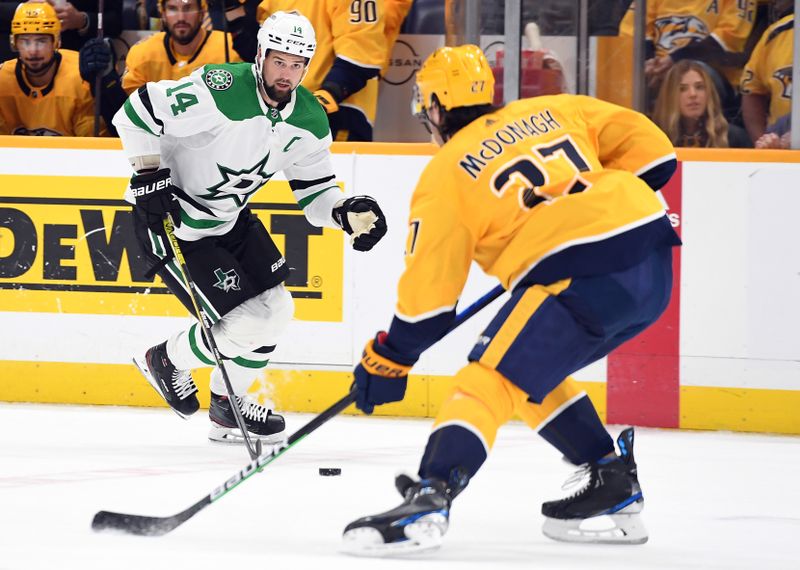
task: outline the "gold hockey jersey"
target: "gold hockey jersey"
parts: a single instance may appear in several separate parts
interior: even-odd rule
[[[754,21],[756,4],[755,0],[650,0],[647,4],[647,39],[654,41],[657,56],[666,55],[694,40],[700,40],[710,35],[715,38],[727,52],[742,52]]]
[[[225,37],[223,32],[201,30],[205,37],[193,55],[187,57],[176,54],[171,47],[171,41],[166,32],[159,32],[139,42],[131,48],[126,58],[126,69],[122,78],[123,89],[129,94],[146,83],[162,80],[176,80],[188,76],[195,70],[207,64],[225,63]],[[241,58],[233,48],[233,38],[228,34],[228,54],[231,62],[242,62]]]
[[[656,247],[679,244],[658,195],[638,176],[669,164],[668,178],[674,168],[675,152],[667,137],[645,116],[625,108],[585,96],[557,95],[519,100],[471,122],[442,147],[425,168],[412,197],[404,272],[399,282],[397,318],[408,323],[418,323],[453,310],[462,291],[472,260],[510,290],[520,283],[551,283],[564,278],[607,273],[634,265]]]
[[[56,53],[56,72],[51,82],[42,88],[33,87],[26,79],[22,63],[16,58],[0,64],[0,134],[59,136],[92,136],[94,129],[94,101],[88,84],[81,79],[78,67],[78,52],[62,49]],[[100,134],[108,134],[103,126]]]
[[[770,96],[768,124],[773,124],[777,119],[791,111],[793,51],[793,15],[788,15],[766,29],[754,49],[744,71],[741,84],[741,92]]]
[[[312,92],[319,89],[337,56],[360,67],[380,70],[388,58],[388,42],[385,36],[384,0],[263,0],[258,7],[257,15],[258,21],[262,22],[274,12],[296,10],[309,19],[316,33],[317,49],[311,62],[309,71],[302,84]],[[353,107],[361,111],[370,122],[374,122],[377,107],[378,79],[374,78],[369,80],[364,88],[344,100],[341,105]]]

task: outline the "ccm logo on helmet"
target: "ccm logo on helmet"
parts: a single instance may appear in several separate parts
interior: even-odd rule
[[[146,184],[142,186],[134,188],[131,188],[134,197],[139,197],[155,192],[163,190],[171,185],[171,178],[172,177],[157,181],[151,184]]]

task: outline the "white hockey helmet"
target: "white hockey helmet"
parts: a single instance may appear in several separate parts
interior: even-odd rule
[[[258,45],[262,58],[266,56],[267,50],[275,50],[311,59],[316,51],[316,40],[314,28],[309,20],[297,11],[288,12],[276,11],[266,19],[260,28],[257,35]]]

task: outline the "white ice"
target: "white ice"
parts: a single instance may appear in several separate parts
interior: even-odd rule
[[[397,470],[415,471],[430,428],[430,421],[341,416],[333,419],[256,475],[169,534],[157,539],[91,532],[92,514],[102,509],[161,516],[170,515],[189,507],[249,462],[243,448],[206,441],[207,420],[202,412],[185,422],[166,409],[0,404],[0,569],[115,569],[313,570],[489,568],[503,569],[712,569],[799,569],[800,561],[800,437],[637,429],[636,450],[646,503],[643,515],[651,540],[644,546],[569,545],[550,541],[541,534],[540,502],[562,496],[561,484],[572,471],[552,448],[521,424],[504,426],[488,463],[454,505],[449,532],[440,551],[411,559],[356,559],[338,552],[342,529],[350,520],[397,506],[400,500],[392,484]],[[313,416],[287,415],[290,432]],[[340,477],[318,476],[319,467],[341,467]]]

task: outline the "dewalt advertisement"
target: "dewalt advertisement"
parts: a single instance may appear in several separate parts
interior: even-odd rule
[[[126,178],[22,175],[0,175],[0,288],[0,312],[26,311],[116,315],[183,316],[187,312],[158,278],[147,279],[148,264],[140,255],[133,233],[131,206],[121,199],[127,183]],[[249,206],[260,218],[287,260],[292,272],[286,284],[295,300],[295,319],[331,322],[342,322],[344,242],[341,231],[311,226],[294,200],[287,181],[270,181],[251,198]]]

